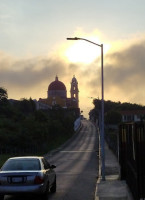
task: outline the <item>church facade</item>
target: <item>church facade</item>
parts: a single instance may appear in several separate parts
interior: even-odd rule
[[[67,92],[66,87],[63,82],[59,81],[58,77],[56,76],[55,80],[49,84],[51,85],[48,86],[47,97],[48,98],[44,99],[40,98],[39,101],[40,104],[43,104],[49,106],[50,108],[56,105],[58,105],[62,107],[63,108],[79,108],[79,96],[78,83],[76,78],[75,77],[75,76],[72,78],[70,92],[70,98],[67,97]]]

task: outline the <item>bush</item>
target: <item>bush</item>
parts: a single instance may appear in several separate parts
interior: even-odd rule
[[[40,110],[36,111],[34,103],[32,99],[26,100],[28,99],[23,99],[20,101],[15,101],[11,103],[0,104],[1,108],[0,119],[0,142],[1,140],[0,154],[3,151],[13,153],[11,152],[16,152],[21,154],[25,152],[26,154],[29,151],[34,153],[34,151],[41,152],[45,153],[51,149],[56,147],[61,144],[67,139],[74,133],[73,128],[74,121],[74,117],[72,117],[72,111],[67,111],[59,107],[52,109],[54,110],[46,111]]]
[[[120,113],[116,111],[110,111],[106,113],[105,116],[105,123],[108,124],[117,124],[121,123],[122,119],[122,117]]]

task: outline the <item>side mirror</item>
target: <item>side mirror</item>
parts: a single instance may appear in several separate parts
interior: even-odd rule
[[[53,169],[57,167],[55,165],[51,165],[50,168]]]

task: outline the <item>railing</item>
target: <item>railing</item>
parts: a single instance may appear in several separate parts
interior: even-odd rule
[[[121,168],[121,179],[125,179],[127,183],[130,188],[131,191],[135,200],[144,199],[145,199],[145,122],[138,122],[134,123],[125,123],[120,125],[119,138],[119,160]]]

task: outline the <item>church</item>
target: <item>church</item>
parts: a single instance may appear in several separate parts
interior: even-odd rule
[[[39,98],[39,104],[43,105],[43,106],[51,108],[56,105],[58,105],[62,107],[63,108],[79,108],[79,96],[78,83],[76,78],[75,77],[75,76],[72,78],[70,90],[70,98],[67,97],[67,92],[66,87],[63,82],[59,81],[58,76],[56,76],[54,81],[50,83],[49,87],[48,85],[47,98],[45,99]]]

